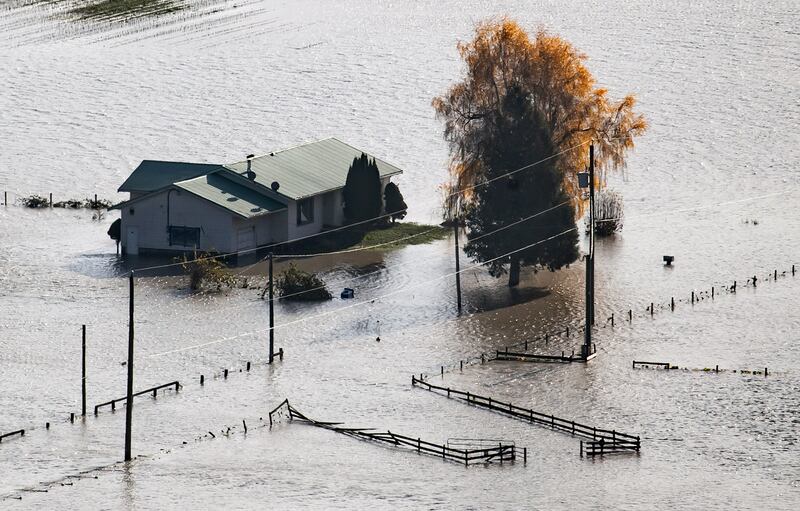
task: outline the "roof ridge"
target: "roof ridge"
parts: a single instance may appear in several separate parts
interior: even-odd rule
[[[267,152],[259,155],[255,155],[252,159],[256,159],[284,152],[306,146],[322,142],[328,140],[335,140],[348,146],[353,147],[332,136],[303,142],[285,148]],[[229,163],[221,165],[229,169],[229,166],[247,162],[247,159]]]

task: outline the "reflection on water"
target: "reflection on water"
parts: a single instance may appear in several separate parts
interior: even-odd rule
[[[797,264],[797,183],[793,58],[800,50],[789,29],[795,7],[777,0],[752,8],[705,2],[691,7],[632,2],[599,11],[578,0],[561,9],[504,6],[528,27],[544,22],[590,54],[590,68],[613,90],[636,90],[653,127],[631,158],[628,178],[610,181],[627,199],[625,231],[597,245],[597,323],[616,313],[617,325],[597,324],[598,356],[590,365],[491,363],[448,372],[440,382],[557,415],[643,435],[642,454],[589,461],[578,458],[576,440],[410,388],[409,377],[526,339],[537,353],[568,351],[581,344],[580,333],[540,340],[541,335],[582,321],[584,266],[526,275],[515,291],[476,268],[463,273],[464,314],[456,313],[454,261],[451,239],[396,250],[292,260],[303,269],[321,273],[335,299],[311,304],[276,302],[276,343],[287,355],[273,367],[266,366],[268,312],[257,288],[193,296],[175,267],[136,278],[136,388],[181,380],[183,391],[135,402],[134,451],[145,456],[122,471],[114,469],[1,504],[35,509],[79,502],[89,508],[251,507],[257,501],[279,508],[447,507],[518,508],[521,502],[544,508],[729,507],[732,494],[743,507],[794,508],[800,483],[795,434],[798,417],[798,275],[768,282],[648,317],[644,307]],[[0,58],[8,72],[0,100],[6,140],[0,159],[0,187],[19,194],[55,192],[59,196],[109,196],[141,158],[222,161],[331,134],[368,149],[407,170],[400,183],[414,221],[434,221],[447,150],[428,103],[459,73],[454,43],[497,7],[479,2],[375,5],[354,0],[339,3],[295,2],[289,7],[252,1],[249,18],[226,18],[215,25],[188,20],[137,34],[126,29],[88,36],[76,44],[49,44],[52,33],[8,10],[0,23],[15,24]],[[0,206],[0,432],[29,427],[27,435],[0,446],[0,495],[120,460],[124,414],[107,412],[69,424],[80,403],[80,325],[87,324],[89,404],[125,395],[128,302],[126,273],[164,259],[119,259],[106,232],[114,215],[98,222],[82,211],[35,211]],[[454,437],[503,437],[529,447],[529,464],[466,470],[293,424],[214,439],[202,436],[247,422],[253,425],[286,396],[309,415],[444,441]],[[665,361],[684,367],[769,368],[776,376],[631,370],[633,359]],[[675,211],[778,191],[788,194],[692,212]],[[263,262],[235,268],[261,286],[267,270]],[[137,43],[137,52],[109,48],[105,41]],[[357,290],[353,301],[337,297],[344,286]],[[632,324],[618,319],[631,309],[638,313]],[[664,254],[675,255],[674,267],[663,267]]]

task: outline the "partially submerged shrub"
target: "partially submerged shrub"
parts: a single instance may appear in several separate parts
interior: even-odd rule
[[[118,218],[111,224],[107,232],[110,238],[114,240],[119,243],[121,239],[121,219]]]
[[[79,200],[75,199],[68,199],[70,200],[55,202],[53,205],[54,208],[79,209],[84,207],[83,202]]]
[[[595,234],[602,236],[607,236],[622,230],[624,214],[623,201],[621,194],[610,190],[602,190],[595,196]]]
[[[314,274],[299,269],[292,263],[287,270],[283,271],[277,278],[276,285],[280,297],[290,300],[305,301],[330,300],[332,296],[321,279]]]
[[[220,291],[224,288],[230,288],[236,286],[236,278],[226,271],[227,267],[224,263],[214,256],[207,254],[195,252],[192,259],[187,259],[186,255],[182,256],[181,268],[189,275],[190,285],[191,291]]]
[[[111,208],[112,202],[104,199],[93,200],[95,199],[87,198],[81,201],[77,199],[71,199],[54,203],[52,207],[56,208],[79,209],[83,208],[88,209],[93,209],[98,210]]]
[[[32,195],[28,197],[21,198],[20,201],[24,207],[31,208],[44,208],[49,207],[49,199],[45,198],[38,195]]]

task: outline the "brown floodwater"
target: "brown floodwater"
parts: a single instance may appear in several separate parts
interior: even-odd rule
[[[540,353],[570,352],[582,343],[583,263],[558,272],[525,273],[519,289],[510,289],[463,257],[464,312],[456,312],[452,238],[398,249],[298,260],[300,266],[318,272],[335,296],[330,302],[276,304],[276,345],[286,350],[283,361],[267,366],[267,305],[257,288],[194,296],[172,271],[136,278],[136,389],[179,380],[183,390],[135,400],[133,429],[134,462],[123,465],[123,409],[91,414],[93,405],[124,395],[127,366],[127,271],[158,262],[152,259],[120,259],[105,233],[115,215],[93,221],[91,212],[0,207],[0,434],[26,427],[26,434],[0,443],[0,507],[33,509],[73,506],[95,509],[276,508],[468,508],[796,508],[800,498],[797,434],[800,417],[800,334],[798,254],[798,134],[796,5],[778,0],[752,5],[616,2],[599,9],[591,2],[350,2],[243,3],[236,19],[228,11],[104,31],[69,32],[31,12],[3,11],[0,61],[6,71],[0,101],[4,140],[0,158],[0,191],[9,190],[10,202],[32,193],[122,199],[114,190],[140,160],[148,158],[219,162],[332,134],[406,169],[399,183],[415,221],[436,222],[447,151],[429,102],[461,72],[454,45],[483,17],[506,12],[532,28],[544,23],[590,55],[589,67],[614,96],[635,91],[652,127],[631,156],[626,172],[609,180],[627,201],[624,230],[597,243],[597,358],[588,364],[533,364],[498,361],[459,367],[459,362],[524,341]],[[528,447],[528,463],[465,467],[286,421],[268,429],[267,412],[286,398],[309,417],[390,431],[438,443],[454,438],[497,438]],[[410,386],[411,374],[428,373],[430,382],[482,394],[557,416],[641,436],[640,454],[581,459],[578,439],[481,410]],[[89,417],[69,423],[69,414],[80,410],[80,328],[87,324]],[[633,370],[632,360],[667,361],[689,371]],[[256,288],[265,278],[264,264],[239,268]],[[355,288],[355,300],[337,298],[343,287]],[[739,372],[769,367],[769,377]],[[541,338],[571,325],[571,334]],[[665,254],[675,255],[674,267],[662,265]],[[704,299],[689,304],[692,290]],[[724,290],[737,280],[736,294]]]

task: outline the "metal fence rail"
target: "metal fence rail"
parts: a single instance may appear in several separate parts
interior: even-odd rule
[[[175,391],[180,390],[180,385],[179,381],[175,381],[164,384],[144,390],[134,393],[133,397],[151,393],[156,397],[157,391],[161,389],[174,387]],[[116,403],[126,401],[127,397],[123,397],[105,402],[94,406],[94,415],[98,415],[99,408],[106,406],[110,406],[113,411],[116,407]]]
[[[2,440],[5,438],[17,435],[22,436],[26,435],[25,434],[25,429],[21,429],[4,434],[0,434],[0,443],[2,443]]]

